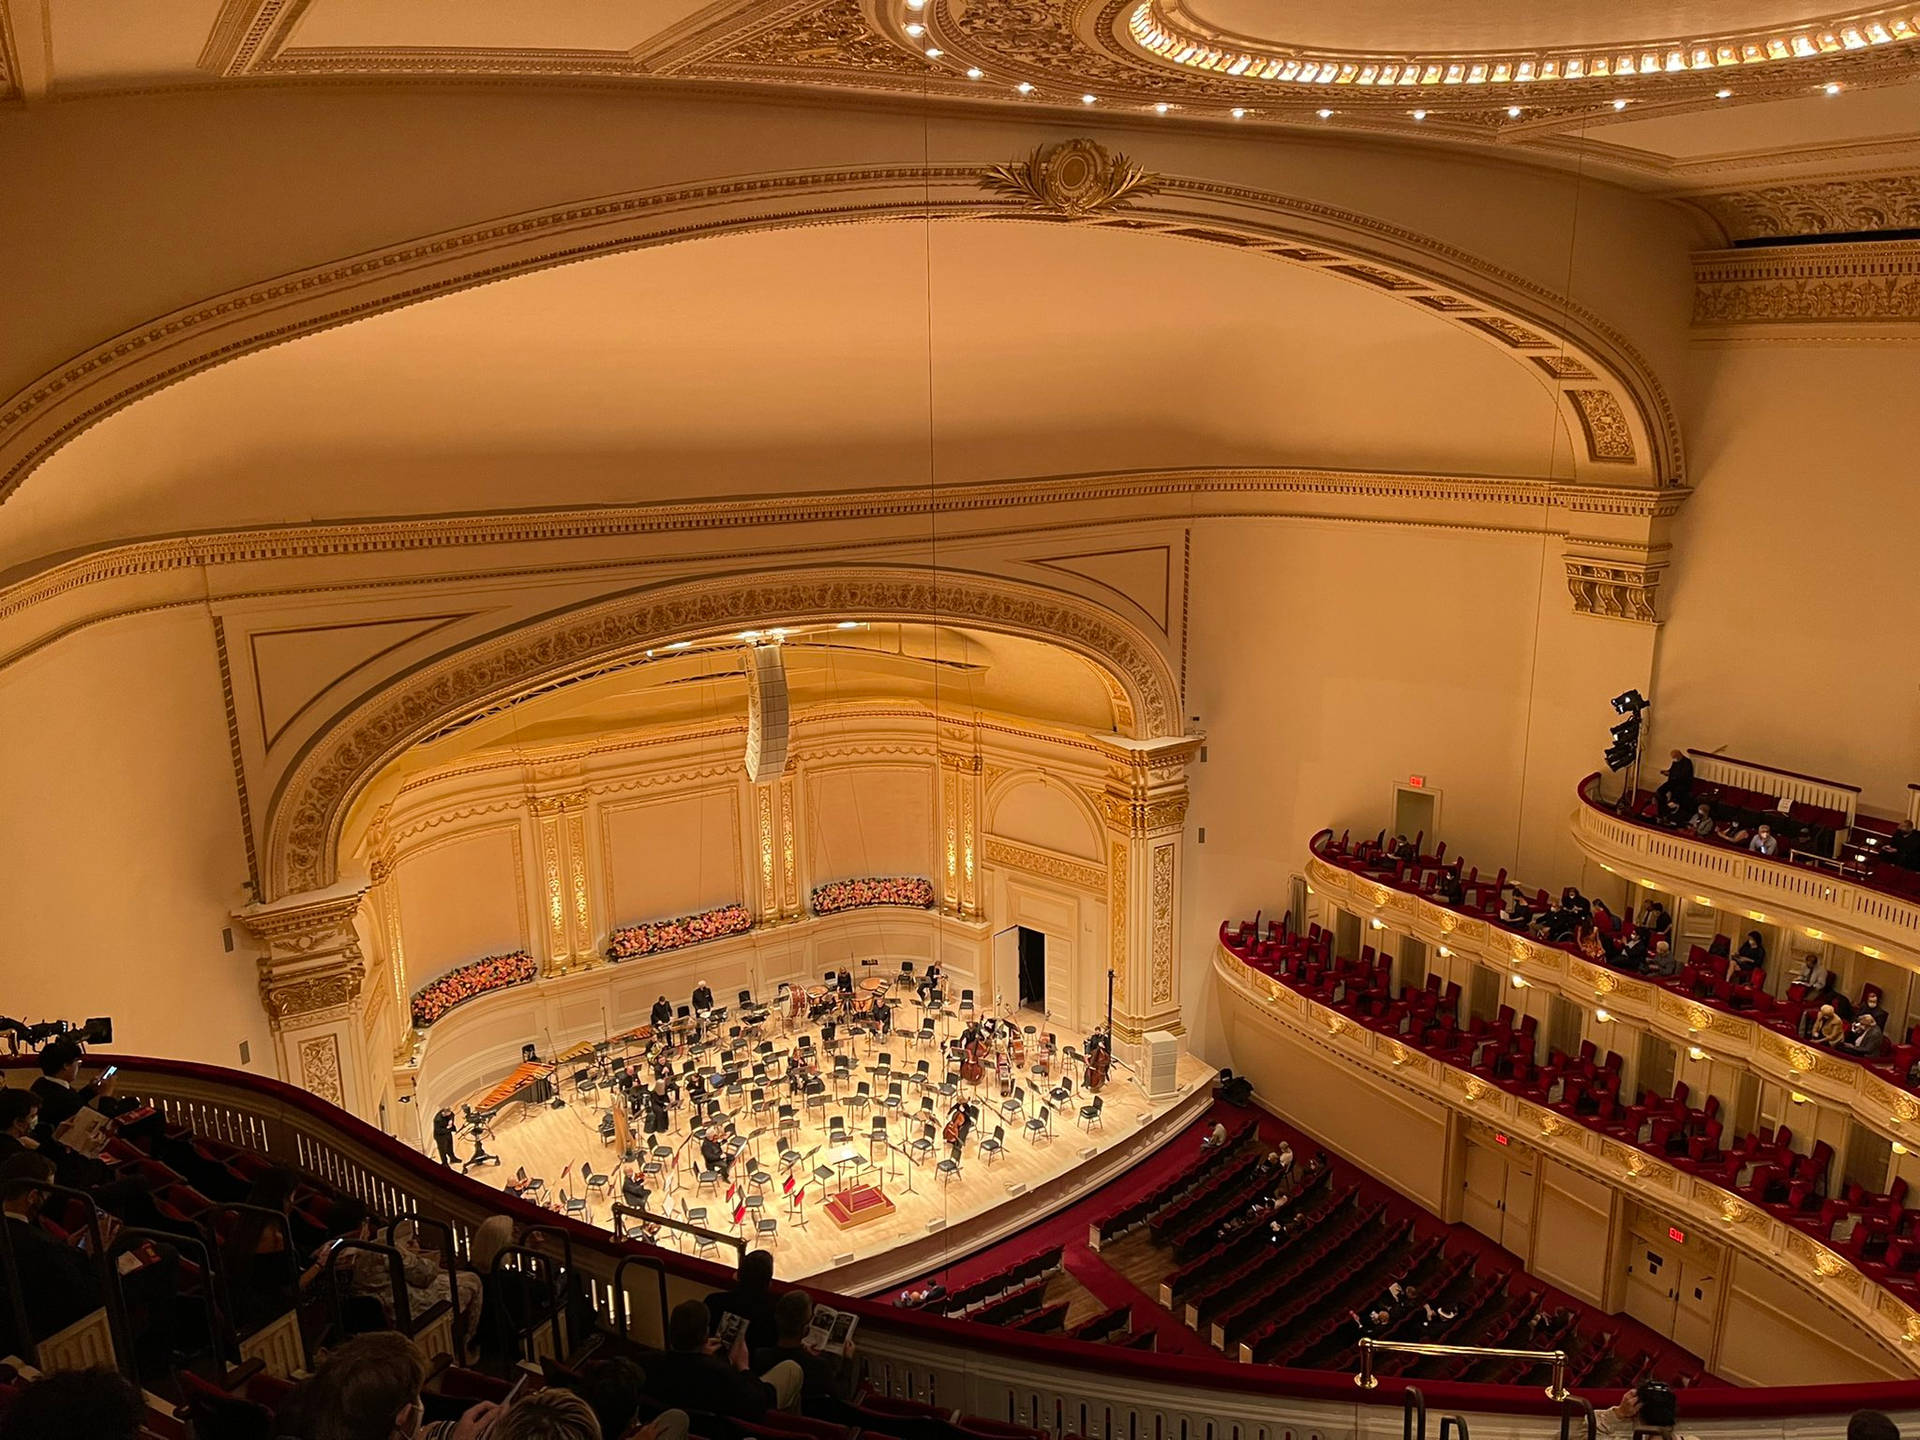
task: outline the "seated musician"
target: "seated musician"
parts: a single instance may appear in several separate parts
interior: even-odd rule
[[[875,996],[872,1014],[880,1033],[883,1037],[891,1034],[891,1020],[892,1008],[883,997]]]
[[[673,1008],[666,996],[662,993],[651,1008],[650,1021],[656,1031],[664,1031],[670,1027],[673,1017]]]
[[[645,1208],[648,1203],[650,1192],[644,1181],[640,1161],[629,1161],[623,1168],[622,1195],[626,1203],[637,1208]]]
[[[853,989],[852,975],[848,969],[843,968],[838,971],[836,979],[836,985],[839,993],[845,996],[851,996]]]
[[[533,1186],[533,1181],[525,1167],[518,1167],[515,1174],[506,1184],[504,1188],[508,1194],[518,1196],[523,1195]]]
[[[706,1079],[696,1070],[690,1070],[685,1079],[683,1089],[686,1099],[691,1102],[697,1111],[705,1099],[707,1087]]]
[[[701,1138],[700,1147],[704,1168],[716,1173],[724,1180],[730,1178],[729,1172],[732,1159],[721,1139],[722,1131],[718,1125],[708,1128]]]
[[[692,1007],[697,1014],[710,1011],[714,1008],[713,993],[706,980],[700,980],[696,984],[691,997]]]
[[[917,994],[921,1001],[925,1002],[930,992],[936,991],[940,988],[941,968],[937,961],[930,962],[922,975],[917,987]]]

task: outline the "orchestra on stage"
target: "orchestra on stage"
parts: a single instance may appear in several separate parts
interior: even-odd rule
[[[644,1026],[543,1059],[528,1045],[516,1070],[463,1114],[476,1153],[464,1162],[454,1153],[450,1111],[434,1127],[440,1158],[468,1166],[500,1162],[484,1149],[494,1121],[514,1106],[565,1105],[567,1092],[599,1113],[593,1129],[619,1156],[613,1172],[551,1187],[519,1166],[505,1188],[558,1210],[584,1215],[588,1189],[617,1190],[616,1227],[657,1235],[656,1197],[666,1190],[724,1195],[735,1230],[767,1236],[776,1191],[796,1223],[804,1223],[802,1197],[810,1186],[820,1201],[929,1162],[943,1181],[957,1178],[970,1145],[989,1155],[1009,1127],[1031,1131],[1085,1091],[1097,1096],[1113,1066],[1109,1031],[1097,1028],[1077,1049],[1017,1012],[977,1014],[971,989],[950,998],[938,963],[859,981],[844,967],[813,984],[783,983],[765,1002],[742,990],[731,1004],[719,1004],[706,980],[697,980],[685,1004],[658,997]]]

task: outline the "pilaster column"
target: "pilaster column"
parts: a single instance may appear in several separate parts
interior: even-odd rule
[[[797,807],[797,788],[794,775],[790,769],[780,777],[778,789],[779,841],[777,848],[777,860],[780,876],[780,915],[785,920],[798,920],[806,915],[807,898],[802,889],[799,856],[801,838]]]
[[[961,918],[978,919],[983,907],[979,871],[979,818],[983,803],[981,793],[984,759],[976,750],[959,753],[943,748],[938,756],[941,776],[939,875],[934,877],[942,911]]]
[[[536,835],[537,870],[543,922],[544,974],[555,975],[590,967],[602,959],[594,938],[586,816],[588,797],[584,790],[566,794],[530,794],[528,804]]]
[[[241,909],[232,917],[267,949],[257,960],[259,990],[274,1038],[276,1063],[282,1079],[364,1118],[376,1103],[373,1058],[367,1053],[364,1020],[368,1006],[367,969],[357,924],[369,882],[358,880]],[[384,1069],[390,1058],[382,1054],[378,1060]]]
[[[1106,740],[1111,768],[1102,801],[1109,853],[1110,965],[1114,973],[1114,1039],[1122,1054],[1137,1062],[1143,1035],[1157,1029],[1185,1035],[1181,1014],[1180,899],[1185,814],[1188,802],[1186,767],[1196,753],[1202,737],[1192,736],[1160,741]]]
[[[781,798],[779,781],[750,782],[752,826],[750,847],[753,861],[752,872],[756,878],[754,911],[759,925],[776,924],[781,917],[780,889],[781,873]]]
[[[421,1035],[411,1025],[410,995],[407,980],[399,888],[393,855],[385,849],[376,852],[370,863],[371,886],[366,919],[379,941],[375,961],[384,953],[384,963],[369,963],[369,990],[383,986],[391,995],[394,1006],[393,1038],[393,1062],[398,1066],[410,1061]]]

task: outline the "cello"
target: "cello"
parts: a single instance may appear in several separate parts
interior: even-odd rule
[[[953,1106],[943,1131],[943,1142],[949,1145],[956,1145],[964,1142],[969,1121],[968,1106],[964,1101],[957,1101]]]
[[[1087,1058],[1083,1084],[1087,1090],[1097,1092],[1108,1078],[1111,1066],[1110,1039],[1102,1032],[1097,1030],[1086,1039]]]

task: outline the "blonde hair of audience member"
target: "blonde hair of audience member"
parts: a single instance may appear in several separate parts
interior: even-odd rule
[[[496,1215],[484,1220],[473,1232],[470,1243],[470,1257],[473,1267],[483,1275],[490,1273],[499,1254],[513,1245],[515,1228],[513,1220],[506,1216]]]
[[[523,1395],[499,1414],[488,1434],[488,1440],[603,1440],[601,1429],[590,1404],[578,1394],[562,1388],[550,1387]]]

